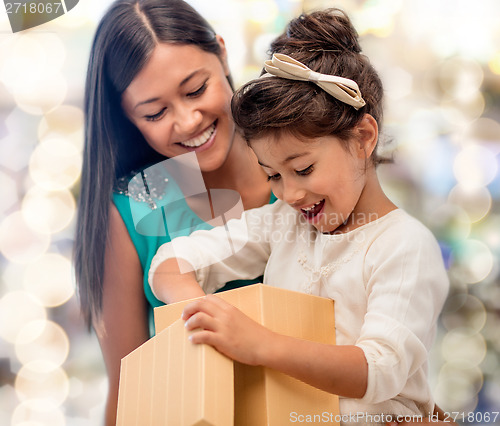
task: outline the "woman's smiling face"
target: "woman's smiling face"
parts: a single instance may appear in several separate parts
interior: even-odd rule
[[[283,133],[277,137],[269,136],[251,141],[251,146],[258,158],[261,165],[269,177],[273,193],[279,198],[301,213],[303,218],[323,233],[333,232],[346,221],[355,212],[361,213],[358,208],[366,182],[366,161],[364,156],[348,151],[337,137],[328,136],[311,139],[300,139],[290,134]]]
[[[225,161],[231,148],[235,130],[231,115],[230,106],[232,90],[227,79],[229,72],[226,62],[223,41],[219,39],[222,49],[221,59],[214,54],[206,52],[193,45],[183,45],[163,43],[157,45],[147,63],[130,84],[122,95],[122,105],[127,116],[141,132],[150,146],[165,157],[171,157],[195,151],[202,171],[212,171],[218,169]]]

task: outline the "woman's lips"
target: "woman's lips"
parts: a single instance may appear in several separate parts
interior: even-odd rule
[[[209,148],[213,143],[215,139],[216,131],[216,122],[215,122],[210,126],[202,133],[198,136],[194,138],[181,142],[176,143],[189,151],[201,151]]]

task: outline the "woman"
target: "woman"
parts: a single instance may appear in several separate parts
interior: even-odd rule
[[[268,203],[271,195],[267,180],[252,152],[235,130],[230,111],[232,87],[224,41],[197,12],[181,0],[117,0],[103,17],[97,29],[90,55],[85,94],[86,132],[75,250],[75,269],[83,313],[88,325],[95,328],[101,346],[109,380],[109,391],[106,409],[106,425],[115,425],[120,360],[150,337],[149,320],[151,309],[159,303],[150,292],[145,294],[150,260],[162,243],[169,241],[169,236],[146,236],[136,231],[130,207],[131,195],[126,188],[129,179],[149,166],[171,157],[195,152],[205,185],[209,189],[218,188],[235,190],[240,194],[245,210]]]

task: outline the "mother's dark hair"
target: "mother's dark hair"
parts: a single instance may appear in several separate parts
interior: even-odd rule
[[[109,212],[112,190],[116,179],[164,159],[148,145],[143,136],[125,115],[121,106],[121,95],[148,60],[155,46],[162,42],[195,46],[221,57],[221,48],[213,29],[191,6],[181,0],[117,0],[109,8],[98,25],[91,49],[87,74],[84,103],[85,115],[85,140],[75,246],[75,271],[83,314],[88,325],[99,316],[102,306],[102,287]]]

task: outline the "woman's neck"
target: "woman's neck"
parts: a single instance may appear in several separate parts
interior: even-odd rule
[[[270,195],[270,188],[268,183],[266,174],[259,165],[255,154],[238,134],[236,134],[230,151],[223,165],[217,170],[203,173],[205,184],[208,189],[231,189],[237,191],[241,196],[245,209],[261,206],[269,201]]]

